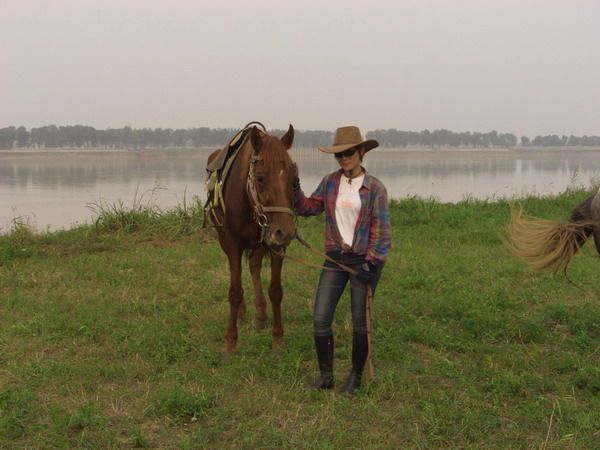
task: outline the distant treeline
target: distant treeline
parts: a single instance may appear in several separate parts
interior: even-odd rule
[[[98,130],[92,127],[80,125],[70,126],[59,126],[52,125],[28,130],[24,127],[7,127],[0,129],[0,149],[23,148],[123,148],[132,149],[155,148],[179,148],[220,147],[227,143],[237,130],[231,129],[202,127],[187,129],[150,128],[134,129],[127,126],[122,128]],[[416,147],[431,148],[454,147],[487,148],[534,147],[550,147],[593,146],[600,147],[600,136],[575,136],[557,135],[537,136],[532,139],[526,136],[517,137],[513,134],[494,131],[486,132],[454,132],[447,130],[402,131],[395,129],[369,131],[365,138],[378,140],[382,147]],[[332,131],[312,130],[296,130],[294,146],[311,148],[321,145],[330,145],[333,138]],[[269,130],[275,134],[283,134],[286,130]]]
[[[418,132],[389,129],[387,130],[377,130],[367,133],[367,138],[376,139],[383,147],[406,147],[411,146],[436,148],[449,147],[494,148],[509,148],[518,146],[527,147],[541,147],[600,146],[600,136],[585,136],[581,137],[572,135],[568,136],[564,135],[560,136],[556,135],[537,136],[532,139],[526,136],[521,136],[519,140],[513,133],[500,133],[493,131],[485,133],[479,132],[454,132],[443,129],[431,131],[425,130]]]

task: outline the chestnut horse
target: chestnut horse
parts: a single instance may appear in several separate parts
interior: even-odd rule
[[[239,149],[224,181],[222,189],[222,202],[214,207],[210,218],[217,229],[219,242],[228,259],[230,272],[229,302],[230,308],[224,352],[229,353],[235,351],[238,336],[237,321],[244,316],[246,309],[242,284],[242,254],[246,251],[249,256],[249,265],[255,298],[257,327],[265,327],[267,320],[265,297],[262,290],[260,275],[263,257],[269,254],[271,261],[271,276],[268,291],[273,313],[272,327],[273,347],[283,345],[283,328],[281,314],[281,303],[283,295],[281,283],[281,275],[285,248],[296,235],[295,216],[293,210],[293,184],[297,174],[297,169],[287,151],[292,146],[294,130],[291,124],[283,137],[277,138],[254,126]],[[209,155],[208,164],[215,159],[219,150]]]

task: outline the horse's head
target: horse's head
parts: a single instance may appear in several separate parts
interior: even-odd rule
[[[269,246],[284,246],[290,243],[295,236],[295,217],[293,211],[293,184],[297,174],[297,168],[289,155],[287,150],[291,148],[294,136],[294,130],[291,124],[283,137],[277,138],[261,131],[255,127],[251,131],[250,140],[253,150],[253,162],[251,172],[253,179],[255,194],[253,201],[258,216],[257,220],[263,229],[263,240]]]

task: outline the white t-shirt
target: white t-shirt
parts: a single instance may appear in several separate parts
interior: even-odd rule
[[[356,178],[350,179],[342,174],[338,194],[336,201],[335,210],[336,218],[338,229],[345,244],[352,247],[357,220],[361,209],[361,200],[359,194],[359,190],[362,185],[364,178],[364,173]]]

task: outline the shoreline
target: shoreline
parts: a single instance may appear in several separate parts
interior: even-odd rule
[[[176,147],[154,148],[114,148],[92,147],[73,148],[69,147],[37,148],[30,147],[24,148],[0,149],[0,155],[7,155],[23,153],[29,154],[76,153],[131,153],[144,152],[148,153],[188,151],[193,152],[215,150],[223,146],[212,146],[210,147]],[[429,152],[433,153],[438,152],[482,152],[486,153],[493,152],[530,152],[591,151],[600,151],[600,147],[594,146],[538,147],[444,147],[421,147],[417,146],[401,147],[384,147],[382,146],[377,148],[381,153],[390,152]],[[316,148],[306,147],[292,147],[291,151],[316,151]]]
[[[27,217],[17,216],[13,218],[9,227],[0,227],[0,239],[24,231],[30,235],[40,237],[68,233],[76,234],[85,231],[93,231],[99,227],[107,227],[106,223],[110,223],[110,227],[120,228],[120,221],[130,220],[134,227],[143,227],[150,223],[159,224],[163,222],[168,222],[177,217],[182,217],[191,222],[187,226],[201,230],[203,221],[203,202],[197,202],[190,205],[179,205],[157,210],[152,204],[128,206],[119,203],[96,205],[99,209],[82,222],[76,222],[67,227],[38,229]],[[409,196],[401,198],[389,198],[390,208],[401,208],[406,204],[417,202],[438,207],[461,208],[486,204],[497,206],[501,204],[525,203],[533,199],[544,202],[554,200],[561,202],[566,199],[591,193],[597,188],[593,186],[569,188],[563,192],[555,194],[541,195],[533,193],[507,198],[501,197],[482,199],[466,196],[463,200],[456,202],[445,202],[433,197],[426,198],[417,196]]]

